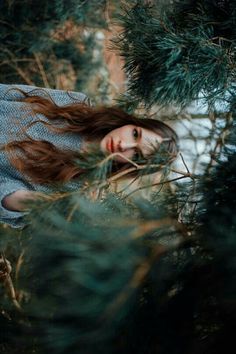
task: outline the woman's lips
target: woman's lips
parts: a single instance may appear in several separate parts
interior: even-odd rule
[[[113,140],[111,137],[107,142],[106,147],[108,152],[113,153],[114,151],[114,145]]]

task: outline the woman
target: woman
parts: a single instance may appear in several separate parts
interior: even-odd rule
[[[135,160],[147,162],[160,147],[164,147],[167,163],[171,162],[177,155],[177,136],[173,130],[165,124],[156,120],[148,119],[139,119],[122,111],[121,109],[113,107],[90,107],[88,98],[84,94],[80,93],[49,89],[42,89],[30,86],[20,85],[0,85],[0,129],[0,222],[6,223],[14,227],[21,227],[23,223],[22,218],[25,213],[24,200],[35,198],[35,192],[49,193],[55,191],[59,183],[64,186],[64,190],[75,190],[79,188],[82,175],[86,172],[86,168],[79,167],[76,161],[90,151],[99,151],[104,157],[111,156],[112,164],[111,175],[121,171],[128,172],[133,176],[138,169]]]

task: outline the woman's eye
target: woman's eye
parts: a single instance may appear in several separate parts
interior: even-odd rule
[[[138,138],[138,132],[136,128],[134,129],[133,130],[133,136],[135,140]]]

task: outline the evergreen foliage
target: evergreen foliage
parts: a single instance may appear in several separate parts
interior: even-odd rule
[[[146,105],[159,104],[175,104],[184,105],[188,103],[202,95],[206,98],[208,102],[226,96],[227,92],[235,89],[235,47],[236,35],[235,31],[236,13],[236,4],[235,0],[216,1],[212,0],[200,0],[196,1],[187,0],[183,1],[173,1],[169,4],[160,6],[158,1],[137,1],[125,6],[120,21],[123,31],[119,37],[113,40],[125,60],[125,69],[129,78],[128,89],[131,95],[137,102],[141,99]]]
[[[22,232],[0,226],[0,244],[2,255],[0,263],[1,330],[0,353],[37,353],[126,354],[222,354],[227,350],[231,354],[234,349],[234,325],[236,317],[235,294],[236,160],[236,130],[235,125],[236,103],[234,87],[235,1],[185,1],[159,1],[130,1],[128,9],[123,16],[124,30],[120,44],[127,60],[126,65],[129,76],[129,95],[134,98],[132,103],[136,105],[141,98],[148,105],[155,103],[177,103],[184,105],[202,93],[209,105],[213,100],[224,97],[226,114],[211,112],[212,128],[209,141],[217,140],[202,176],[188,172],[180,174],[184,182],[163,190],[165,179],[160,182],[151,200],[131,199],[122,194],[104,193],[98,201],[87,197],[106,183],[105,176],[110,167],[110,161],[99,165],[97,155],[77,162],[82,166],[91,165],[84,188],[77,192],[49,196],[33,204],[31,213],[27,217],[28,225]],[[69,61],[74,67],[82,63],[73,50],[75,42],[68,40],[49,42],[40,39],[40,52],[52,48],[56,58]],[[62,7],[43,1],[41,8],[50,16],[54,13],[55,22],[73,17],[73,20],[80,21],[73,13],[75,6],[85,4],[89,15],[94,16],[90,8],[95,2],[72,1],[68,3],[68,13],[65,3],[57,1]],[[16,46],[15,52],[28,56],[32,47]],[[32,1],[28,14],[43,14]],[[33,44],[27,38],[30,33],[20,28],[19,37],[24,33],[25,42]],[[151,162],[158,165],[163,163],[161,154]],[[9,13],[19,1],[8,2]],[[6,258],[10,260],[13,269],[10,277]],[[90,68],[85,64],[91,60],[83,56],[85,71]],[[11,41],[6,43],[6,48],[11,48]]]
[[[24,315],[18,314],[21,319],[12,328],[8,319],[4,319],[9,338],[15,338],[19,343],[18,326],[23,333],[20,343],[29,351],[34,343],[36,352],[75,353],[79,352],[84,353],[117,353],[121,351],[125,353],[199,353],[205,352],[217,354],[223,353],[226,342],[233,343],[233,324],[235,320],[235,303],[232,297],[235,289],[235,192],[235,145],[229,149],[234,151],[211,172],[206,181],[204,177],[199,181],[199,199],[197,211],[194,211],[194,223],[187,222],[177,225],[178,205],[181,194],[177,197],[170,194],[158,195],[150,202],[138,201],[134,204],[109,196],[102,202],[92,202],[83,198],[79,193],[36,205],[30,218],[31,222],[21,237],[21,247],[26,250],[24,257],[24,264],[18,276],[18,290],[26,294],[31,294],[30,301],[27,305],[27,295],[23,296]],[[32,341],[28,341],[27,333],[30,333]],[[5,302],[6,313],[10,305]]]

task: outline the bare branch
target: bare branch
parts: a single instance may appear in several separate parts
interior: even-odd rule
[[[33,54],[35,58],[37,64],[41,75],[43,80],[44,86],[48,88],[50,88],[50,87],[47,77],[46,73],[43,67],[42,63],[40,59],[39,54],[38,54],[34,52],[33,53]]]

